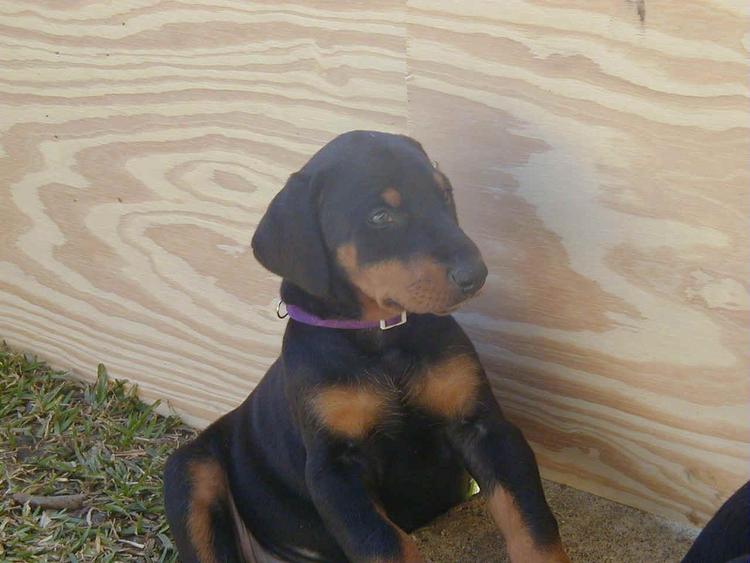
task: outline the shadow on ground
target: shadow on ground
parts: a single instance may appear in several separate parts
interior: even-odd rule
[[[560,524],[563,542],[573,563],[676,563],[682,559],[698,533],[697,529],[679,525],[665,519],[568,487],[550,482],[544,482],[548,501]],[[431,563],[504,563],[508,561],[503,542],[481,498],[477,496],[414,534],[421,550]]]

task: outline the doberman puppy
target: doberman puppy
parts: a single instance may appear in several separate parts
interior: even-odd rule
[[[183,562],[253,561],[247,545],[248,533],[277,560],[296,562],[423,562],[409,533],[468,497],[471,475],[488,498],[490,511],[503,534],[513,563],[566,561],[556,522],[545,500],[534,455],[518,428],[505,419],[470,340],[449,313],[482,288],[488,272],[477,247],[459,227],[450,183],[415,140],[405,136],[355,130],[339,136],[322,148],[274,197],[251,241],[256,258],[265,268],[282,277],[281,295],[290,315],[280,356],[243,404],[214,423],[169,458],[165,478],[166,513]]]

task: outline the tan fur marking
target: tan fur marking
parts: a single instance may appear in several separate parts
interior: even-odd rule
[[[399,537],[401,547],[399,557],[395,559],[387,559],[377,558],[372,560],[371,563],[424,563],[425,561],[412,537],[390,520],[382,506],[376,503],[375,506],[376,511],[390,524]]]
[[[501,487],[497,485],[489,499],[488,506],[494,520],[500,529],[506,541],[508,552],[513,563],[570,563],[567,555],[559,542],[551,546],[537,546],[534,541],[511,494]]]
[[[338,248],[337,253],[338,262],[347,273],[351,281],[363,294],[376,302],[379,308],[397,314],[401,310],[388,305],[389,300],[397,302],[408,311],[416,313],[437,312],[447,312],[457,305],[461,299],[455,287],[449,283],[445,268],[430,258],[420,257],[405,261],[395,259],[369,264],[364,267],[359,267],[357,251],[353,244],[346,244]]]
[[[423,563],[425,560],[419,550],[414,540],[409,535],[404,532],[401,532],[401,557],[399,561],[405,563]]]
[[[400,192],[392,187],[388,187],[381,195],[385,202],[392,207],[396,208],[400,207],[402,201]]]
[[[413,403],[425,409],[449,418],[456,418],[468,413],[473,405],[478,392],[480,381],[479,375],[480,367],[476,359],[468,355],[464,354],[448,358],[428,367],[424,374],[416,380],[408,393],[408,400]]]
[[[370,560],[373,563],[424,563],[425,560],[419,551],[415,541],[410,536],[400,529],[397,529],[401,545],[399,557],[394,559],[393,558],[389,559],[377,558]]]
[[[337,249],[337,258],[339,263],[347,273],[358,272],[358,260],[356,247],[352,243],[343,245]]]
[[[371,388],[335,386],[322,390],[313,398],[312,402],[314,411],[324,426],[333,432],[351,439],[360,439],[367,435],[381,418],[387,405],[388,398],[385,392]]]
[[[213,534],[211,519],[211,508],[217,499],[225,497],[227,491],[224,473],[218,463],[214,461],[195,461],[190,464],[188,468],[192,485],[187,522],[187,527],[192,544],[201,563],[216,563],[216,559],[212,548]]]

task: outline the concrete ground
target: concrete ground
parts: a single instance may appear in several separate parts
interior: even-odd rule
[[[573,563],[678,563],[688,550],[699,530],[677,524],[662,518],[555,483],[544,482],[548,501],[560,524],[563,542]],[[502,540],[481,498],[476,497],[413,534],[422,552],[431,563],[499,563],[508,561]]]

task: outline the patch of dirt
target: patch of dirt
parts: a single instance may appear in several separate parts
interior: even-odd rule
[[[562,540],[573,563],[677,563],[682,559],[697,535],[698,530],[568,487],[545,481],[544,486],[548,501],[560,524]],[[485,506],[483,497],[476,496],[469,501],[457,507],[431,524],[413,534],[423,555],[432,563],[508,563],[504,543]]]

